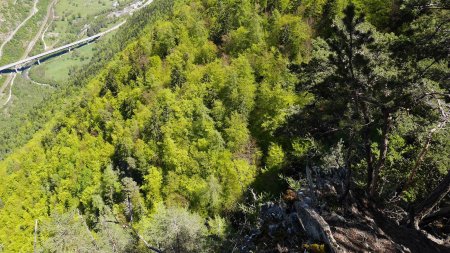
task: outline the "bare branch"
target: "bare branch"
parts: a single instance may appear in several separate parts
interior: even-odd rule
[[[78,214],[80,218],[83,222],[83,224],[85,227],[87,231],[87,232],[91,238],[91,241],[93,245],[94,245],[97,250],[99,250],[99,248],[88,226],[79,209],[77,209],[78,213]]]
[[[147,248],[157,253],[162,253],[163,251],[157,248],[150,245],[135,229],[131,226],[127,224],[123,224],[113,215],[116,221],[116,223],[121,224],[122,224],[122,226],[127,228],[131,230],[145,245]]]

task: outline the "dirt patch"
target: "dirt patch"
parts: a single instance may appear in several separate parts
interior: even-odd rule
[[[329,224],[334,237],[337,243],[347,252],[394,252],[429,253],[450,252],[448,245],[440,245],[430,240],[424,235],[418,231],[399,225],[374,211],[360,211],[354,208],[352,211],[342,216],[334,213],[325,215],[325,218]]]
[[[336,214],[335,214],[327,218],[334,237],[337,243],[347,252],[398,252],[401,246],[394,243],[383,231],[379,229],[371,218],[360,215],[352,215],[345,218],[341,216],[338,219]]]

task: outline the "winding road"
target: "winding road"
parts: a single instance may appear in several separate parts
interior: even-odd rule
[[[42,83],[41,83],[32,79],[29,75],[29,71],[32,69],[30,68],[26,70],[25,70],[22,75],[25,79],[29,80],[30,82],[35,84],[39,86],[42,86],[50,88],[54,88],[55,87],[50,84]]]
[[[7,100],[4,102],[3,106],[7,105],[11,99],[12,97],[12,88],[14,84],[14,81],[16,77],[16,74],[14,74],[11,81],[9,93]]]
[[[29,44],[22,57],[23,58],[27,57],[32,50],[39,39],[45,28],[47,24],[51,14],[51,11],[56,2],[56,0],[53,0],[47,9],[47,13],[45,18],[35,37],[33,39]]]
[[[2,58],[3,54],[3,49],[6,44],[11,40],[20,29],[21,28],[38,12],[37,5],[39,1],[40,0],[35,0],[34,3],[34,4],[29,16],[19,24],[16,28],[5,40],[0,46],[0,59]]]
[[[51,6],[52,8],[50,9],[51,13],[51,20],[47,25],[43,32],[42,33],[41,39],[43,43],[44,47],[44,51],[47,51],[48,47],[45,40],[45,36],[48,29],[49,29],[53,22],[55,18],[55,11],[54,7],[57,2],[57,0],[55,0]]]

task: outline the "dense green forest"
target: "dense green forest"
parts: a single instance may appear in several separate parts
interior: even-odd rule
[[[0,252],[65,252],[232,252],[257,223],[258,207],[265,201],[278,199],[281,193],[297,184],[304,184],[311,169],[317,175],[342,171],[342,195],[326,204],[336,206],[361,198],[379,208],[397,206],[406,212],[403,223],[417,230],[426,216],[447,204],[450,187],[450,132],[447,124],[450,119],[449,70],[449,1],[405,0],[189,0],[156,0],[150,6],[142,10],[111,40],[104,43],[88,68],[79,71],[70,85],[29,115],[18,137],[12,128],[2,134],[8,144],[1,143],[5,158],[0,164]],[[263,252],[256,246],[248,250],[241,248],[242,252]]]

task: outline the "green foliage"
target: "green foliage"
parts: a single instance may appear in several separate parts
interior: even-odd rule
[[[306,163],[336,169],[350,166],[355,172],[355,182],[360,184],[369,173],[363,168],[376,159],[381,179],[388,179],[381,194],[391,193],[395,183],[405,178],[429,130],[441,120],[437,106],[445,100],[429,99],[417,102],[423,92],[441,92],[445,90],[440,77],[449,75],[444,43],[447,39],[440,33],[426,45],[418,43],[432,34],[433,29],[426,24],[437,24],[442,16],[423,16],[412,22],[405,34],[382,33],[358,15],[369,3],[347,8],[343,19],[329,30],[314,31],[321,18],[329,23],[342,7],[342,1],[254,1],[240,0],[218,1],[174,1],[155,2],[125,25],[94,57],[90,67],[78,73],[66,92],[69,106],[58,109],[63,103],[58,98],[52,108],[55,117],[24,146],[19,148],[0,163],[0,200],[0,239],[6,251],[30,251],[33,245],[33,228],[35,219],[52,225],[38,234],[40,245],[52,251],[76,250],[85,252],[87,244],[105,251],[130,252],[144,250],[138,234],[151,244],[168,252],[196,252],[219,251],[221,241],[233,230],[227,215],[234,212],[247,212],[255,221],[258,204],[243,209],[239,207],[251,187],[277,194],[288,185],[296,190],[301,183],[289,177],[301,173]],[[437,158],[448,153],[448,134],[439,132],[433,140],[433,145],[418,173],[418,183],[405,193],[412,199],[421,191],[427,192],[426,182],[436,183],[441,175],[424,180],[425,164],[444,172],[449,161]],[[384,26],[385,18],[375,13],[377,25]],[[326,38],[312,39],[317,33]],[[53,114],[46,110],[47,119]],[[57,229],[55,224],[65,224]]]
[[[279,175],[280,179],[281,179],[286,182],[290,189],[294,190],[295,191],[299,191],[304,184],[305,183],[304,180],[297,180],[291,177],[286,177],[281,174]]]
[[[300,106],[305,103],[293,91],[296,79],[288,68],[290,53],[270,46],[273,41],[265,37],[265,31],[271,27],[268,17],[253,12],[248,1],[224,4],[219,8],[238,7],[240,15],[228,23],[207,22],[214,19],[217,13],[207,13],[202,1],[187,3],[178,0],[172,9],[172,3],[160,1],[131,21],[129,26],[117,33],[118,42],[113,42],[109,48],[97,52],[89,69],[79,74],[73,85],[81,85],[70,96],[75,106],[63,111],[24,147],[8,157],[0,166],[0,171],[6,175],[0,194],[5,207],[0,210],[0,219],[5,222],[5,229],[0,232],[0,239],[9,250],[30,249],[32,224],[10,235],[3,232],[14,228],[17,223],[31,224],[35,220],[53,220],[49,213],[64,213],[79,207],[95,238],[106,238],[103,230],[119,232],[114,228],[99,222],[109,209],[121,223],[128,223],[141,229],[141,224],[152,223],[152,216],[162,204],[174,209],[181,207],[186,208],[209,220],[214,229],[207,233],[201,233],[201,239],[213,235],[221,239],[225,236],[227,224],[220,216],[235,209],[245,192],[260,172],[257,166],[261,158],[258,146],[252,135],[270,133],[267,138],[261,138],[261,143],[273,142],[267,161],[274,168],[282,168],[284,152],[274,141],[273,132],[285,119],[287,109],[293,105]],[[17,197],[8,193],[20,188],[12,182],[25,182],[24,187],[31,192],[29,201],[23,200],[22,204],[28,206],[37,201],[36,209],[17,213],[13,207]],[[89,74],[103,62],[126,42],[131,42],[88,82]],[[301,19],[290,16],[294,21],[288,24],[295,34],[290,43],[301,35],[294,23]],[[227,32],[219,43],[213,41],[213,31]],[[42,242],[56,235],[40,234]],[[136,27],[143,26],[142,36],[136,36]],[[97,244],[109,245],[101,239]],[[205,243],[215,243],[209,239],[204,239]],[[151,13],[151,19],[143,21]]]
[[[266,161],[266,164],[268,168],[278,168],[282,166],[284,159],[284,155],[285,157],[283,150],[280,146],[276,144],[273,144],[269,146],[268,153]]]
[[[95,230],[90,230],[84,218],[78,210],[73,210],[63,214],[53,213],[45,223],[41,224],[38,223],[38,230],[42,239],[43,235],[49,238],[42,242],[42,245],[37,248],[39,252],[101,252],[125,252],[131,249],[133,240],[131,234],[123,229],[121,225],[116,223],[111,215],[99,217]]]
[[[149,168],[148,174],[144,177],[145,183],[142,187],[142,191],[146,192],[146,199],[149,200],[152,207],[161,202],[162,202],[161,190],[162,188],[163,180],[162,171],[158,168],[153,166]]]
[[[439,162],[446,153],[443,148],[442,137],[446,135],[445,131],[436,127],[446,122],[445,82],[440,78],[449,75],[448,59],[442,59],[442,52],[448,52],[448,47],[443,46],[448,40],[441,31],[435,29],[437,23],[444,25],[441,12],[424,16],[410,23],[404,34],[381,33],[359,15],[354,4],[345,9],[343,20],[337,20],[330,38],[326,42],[320,39],[315,42],[311,61],[302,68],[300,73],[301,87],[314,94],[314,103],[307,106],[305,110],[295,113],[288,125],[293,126],[298,132],[284,132],[291,136],[314,137],[318,149],[307,158],[311,160],[319,158],[316,162],[328,169],[342,168],[355,170],[355,181],[365,182],[372,196],[378,195],[381,199],[401,192],[407,188],[410,201],[431,190],[424,186],[441,178]],[[434,145],[440,149],[428,150],[426,138],[433,139]],[[292,146],[294,155],[304,149],[294,141]],[[432,170],[434,175],[426,179],[418,174]],[[413,184],[407,175],[415,175],[417,181]],[[418,158],[425,149],[426,157]],[[431,35],[429,30],[434,30],[435,34]],[[434,38],[429,40],[425,42],[425,38]]]
[[[281,15],[275,12],[273,16],[272,32],[270,36],[272,40],[271,46],[276,46],[294,62],[300,62],[304,61],[307,57],[308,48],[307,44],[310,38],[310,28],[300,17],[290,14],[285,15]]]
[[[155,1],[154,3],[130,18],[124,26],[111,37],[107,36],[100,42],[87,66],[77,69],[66,81],[67,77],[58,77],[68,84],[59,86],[60,90],[56,90],[50,95],[46,95],[41,103],[30,103],[40,99],[44,92],[40,91],[38,95],[29,95],[24,92],[26,96],[30,97],[19,98],[26,106],[21,105],[14,114],[8,115],[2,119],[0,124],[3,130],[0,133],[0,160],[2,160],[15,149],[22,146],[27,143],[34,134],[52,120],[55,114],[67,113],[77,106],[78,97],[76,96],[89,80],[99,72],[113,57],[118,52],[122,50],[131,42],[136,40],[145,31],[144,27],[151,23],[161,19],[167,13],[171,11],[173,1]],[[57,64],[53,69],[59,76],[62,73],[57,70],[62,67]],[[46,79],[36,78],[45,83],[49,81]],[[26,86],[35,86],[35,84],[26,83]],[[22,2],[16,6],[18,7],[22,6]],[[30,74],[35,78],[32,70]],[[28,5],[32,1],[27,1]],[[27,9],[31,9],[31,4]],[[65,64],[64,60],[61,65]]]
[[[313,148],[313,144],[314,145],[310,139],[303,138],[299,138],[292,141],[292,152],[293,156],[300,158],[301,158],[306,155],[307,155],[308,151],[309,151]]]
[[[214,236],[216,236],[223,239],[227,235],[229,227],[228,229],[228,226],[227,221],[223,218],[219,216],[215,216],[215,217],[209,219],[207,224],[208,224],[209,229],[209,233]]]
[[[250,137],[246,122],[245,117],[234,112],[226,122],[227,127],[224,130],[227,142],[227,146],[233,151],[238,151],[248,142]]]
[[[383,0],[360,0],[355,2],[356,6],[361,8],[362,12],[366,13],[368,21],[372,24],[382,29],[389,26],[389,22],[392,14],[395,10],[397,8],[396,4],[399,4],[394,0],[387,1]]]
[[[146,228],[146,236],[153,245],[157,245],[159,248],[164,249],[164,252],[207,252],[205,237],[207,230],[204,224],[204,220],[197,214],[192,213],[185,209],[179,208],[166,208],[163,206],[159,206],[151,218],[153,221],[150,226],[151,227]]]
[[[93,247],[89,232],[84,228],[83,220],[77,215],[75,211],[73,211],[61,215],[56,213],[51,216],[51,222],[43,225],[42,232],[43,234],[47,234],[49,239],[42,243],[45,252],[66,252],[70,251],[83,252],[91,252]]]

